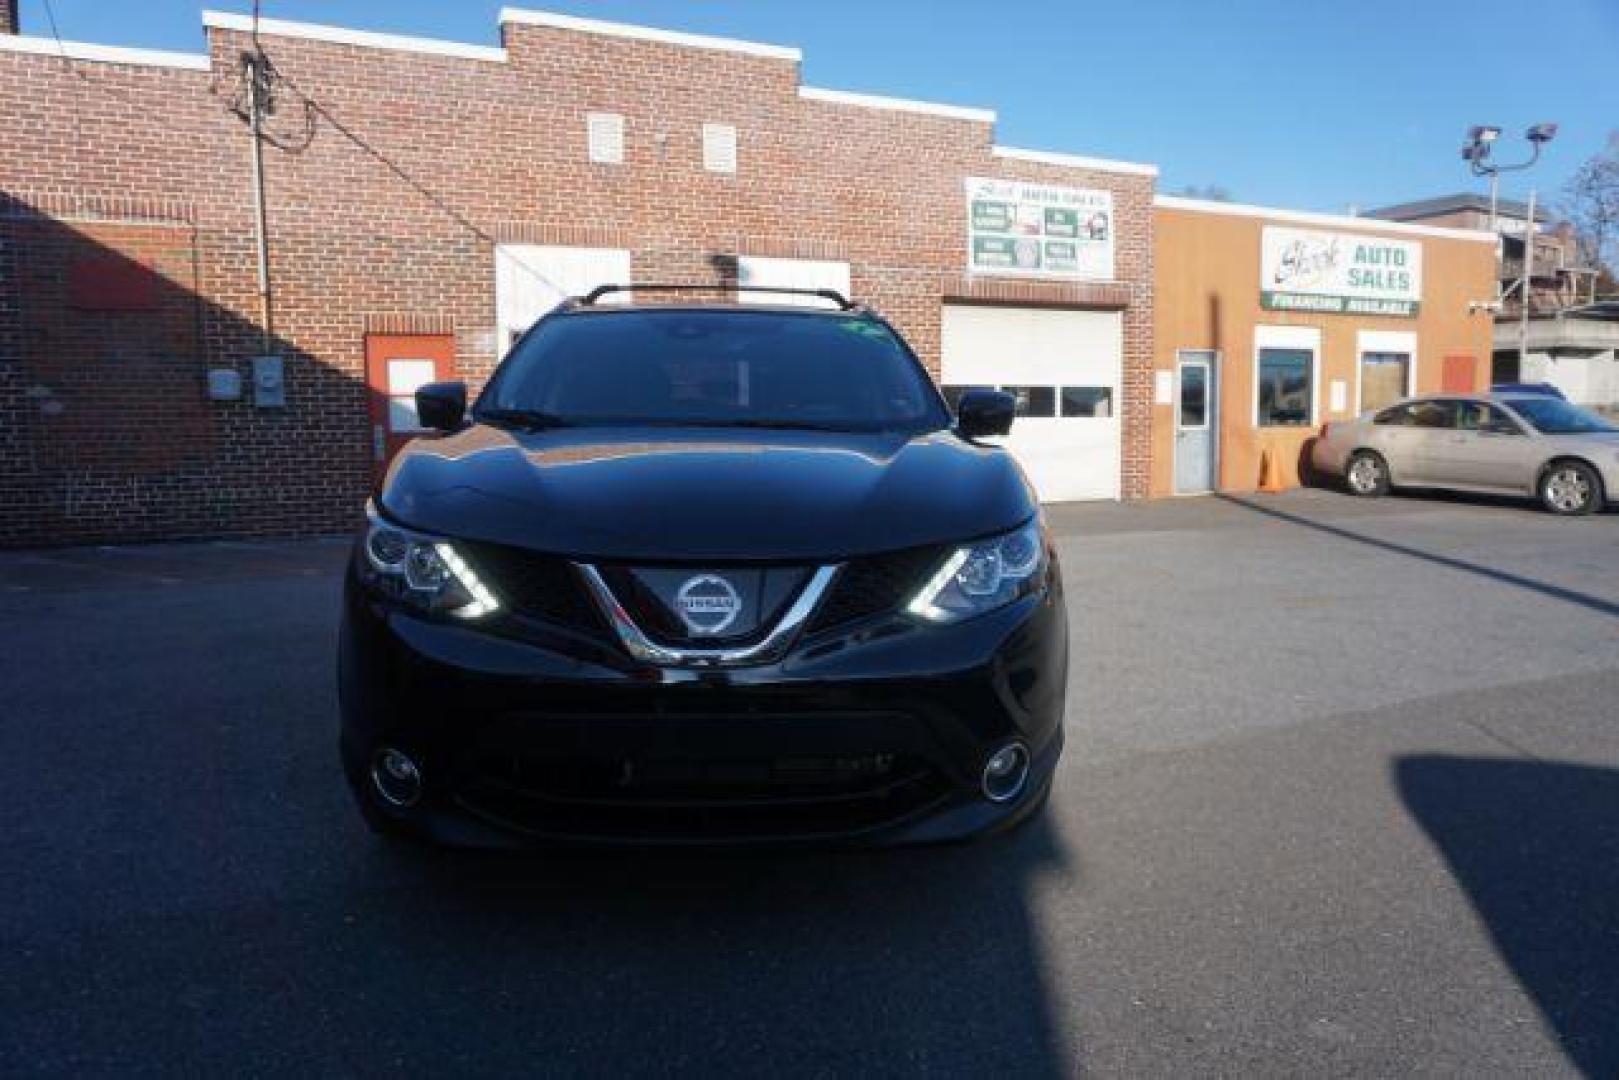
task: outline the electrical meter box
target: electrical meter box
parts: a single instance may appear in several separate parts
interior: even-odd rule
[[[234,369],[226,368],[210,369],[207,374],[207,389],[209,399],[215,401],[236,401],[241,399],[243,391],[241,374]]]
[[[255,406],[262,408],[279,408],[285,406],[285,367],[283,358],[279,356],[259,356],[252,359],[254,402]]]

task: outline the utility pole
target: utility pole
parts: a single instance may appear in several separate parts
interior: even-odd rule
[[[262,53],[255,52],[242,54],[242,62],[247,83],[251,153],[252,188],[256,223],[257,272],[263,355],[272,354],[274,340],[272,291],[269,258],[269,243],[265,194],[262,129],[268,87]]]
[[[1526,372],[1529,332],[1529,311],[1531,284],[1533,273],[1536,201],[1536,191],[1532,187],[1528,202],[1528,213],[1525,225],[1523,266],[1519,289],[1520,311],[1519,356],[1519,380],[1527,378]]]

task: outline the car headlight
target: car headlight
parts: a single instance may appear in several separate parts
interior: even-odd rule
[[[368,525],[363,546],[369,583],[388,595],[423,610],[468,619],[479,619],[499,609],[499,601],[450,541],[398,526],[381,518],[374,506],[367,504]]]
[[[956,549],[906,606],[907,612],[935,623],[951,623],[1000,607],[1039,589],[1047,568],[1046,547],[1041,521],[1037,518],[1013,532]]]

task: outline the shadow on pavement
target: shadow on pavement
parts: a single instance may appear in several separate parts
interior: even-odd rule
[[[1535,761],[1419,755],[1398,759],[1394,778],[1406,806],[1447,861],[1503,956],[1574,1064],[1590,1077],[1619,1077],[1619,831],[1619,770]]]
[[[973,845],[870,853],[734,854],[634,853],[519,856],[446,852],[391,852],[366,867],[369,885],[356,902],[369,908],[346,977],[349,1027],[388,1039],[391,1059],[448,1062],[446,1037],[462,1044],[480,1071],[586,1072],[623,1074],[682,1072],[845,1075],[915,1073],[1069,1075],[1045,982],[1030,902],[1031,878],[1062,863],[1060,844],[1047,814],[1013,833]],[[403,1015],[418,1016],[422,1027],[398,1023]]]
[[[1370,536],[1341,526],[1330,524],[1262,504],[1252,499],[1223,493],[1213,496],[1222,501],[1268,517],[1387,552],[1421,560],[1450,569],[1467,572],[1504,584],[1524,589],[1555,599],[1580,606],[1604,615],[1619,617],[1619,603],[1533,578],[1469,561]]]
[[[736,854],[665,852],[483,854],[394,848],[365,835],[327,769],[307,769],[320,786],[273,808],[283,823],[241,807],[187,829],[158,829],[158,850],[122,863],[114,856],[140,842],[129,836],[96,848],[93,893],[63,891],[74,878],[47,849],[30,856],[32,890],[49,889],[74,918],[46,930],[43,894],[23,907],[34,928],[15,940],[0,998],[9,1031],[0,1044],[0,1075],[24,1071],[83,1075],[153,1071],[178,1074],[639,1076],[644,1075],[1073,1075],[1077,1035],[1057,1014],[1033,899],[1043,885],[1072,887],[1053,819],[1043,815],[1010,834],[971,845],[864,853]],[[149,805],[132,818],[160,822]]]

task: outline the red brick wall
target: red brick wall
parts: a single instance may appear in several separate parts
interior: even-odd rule
[[[454,328],[462,372],[477,384],[495,362],[493,241],[628,247],[638,279],[713,280],[713,255],[756,254],[848,260],[854,292],[891,316],[937,372],[941,301],[961,297],[1083,304],[1125,311],[1125,495],[1145,494],[1151,454],[1152,180],[1146,175],[1093,171],[994,157],[989,123],[802,99],[794,61],[514,23],[503,28],[507,63],[264,35],[275,65],[369,147],[361,147],[324,122],[302,153],[266,150],[278,350],[288,357],[289,407],[278,411],[203,399],[208,367],[245,365],[259,351],[247,134],[227,108],[246,34],[211,29],[212,73],[82,62],[70,72],[59,57],[0,53],[0,267],[0,449],[10,512],[0,530],[0,544],[336,529],[351,524],[371,481],[362,356],[366,326],[425,319]],[[1080,286],[966,279],[964,176],[1008,177],[1113,190],[1117,215],[1117,284]],[[52,353],[38,326],[73,316],[45,283],[19,288],[18,267],[56,264],[87,244],[138,260],[157,258],[172,308],[189,289],[196,330],[165,355],[162,379],[123,379],[133,368],[88,359],[114,355],[134,329],[108,317],[75,327],[73,353]],[[585,112],[614,111],[627,117],[624,165],[589,164],[585,147]],[[738,127],[739,171],[730,176],[701,168],[700,130],[705,121]],[[298,131],[296,100],[286,92],[274,126],[290,136]]]

